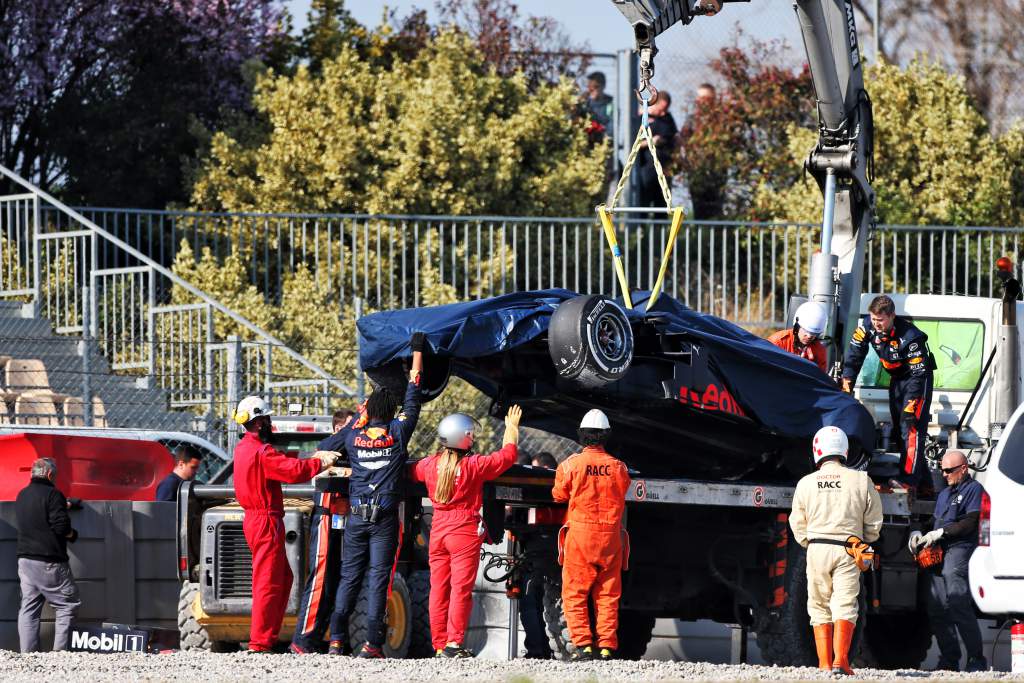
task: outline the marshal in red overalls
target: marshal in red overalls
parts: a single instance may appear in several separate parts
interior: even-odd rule
[[[237,502],[245,510],[243,531],[252,555],[252,614],[249,650],[268,651],[276,641],[281,627],[293,578],[285,553],[283,514],[281,483],[301,483],[309,480],[321,471],[322,463],[319,459],[301,460],[278,451],[262,439],[255,429],[249,430],[250,423],[246,423],[247,431],[234,450],[234,480]]]

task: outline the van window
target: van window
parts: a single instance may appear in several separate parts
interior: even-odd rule
[[[999,471],[1018,484],[1024,485],[1024,421],[1018,420],[1014,428],[1006,437],[1004,441],[998,466]]]
[[[976,320],[956,320],[914,319],[915,325],[928,336],[928,348],[935,359],[937,368],[934,374],[934,390],[972,392],[980,376],[984,361],[984,324]],[[882,367],[872,347],[866,358],[857,383],[864,388],[888,388],[891,376]]]

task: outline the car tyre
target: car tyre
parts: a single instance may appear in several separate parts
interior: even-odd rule
[[[581,295],[561,303],[551,317],[548,333],[548,350],[559,377],[583,389],[597,389],[624,376],[632,361],[634,340],[631,326],[625,312],[614,300],[600,295]]]

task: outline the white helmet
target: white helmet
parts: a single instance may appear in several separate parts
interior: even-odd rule
[[[820,335],[825,331],[827,320],[827,312],[824,305],[815,301],[807,301],[799,306],[794,317],[794,323],[804,330],[811,334]]]
[[[474,419],[466,414],[454,413],[443,418],[438,426],[438,435],[441,446],[452,449],[465,451],[471,448],[474,442],[476,423]]]
[[[243,425],[256,418],[260,417],[274,415],[267,401],[261,397],[257,396],[249,396],[242,399],[239,403],[233,415],[234,420],[239,424]]]
[[[606,415],[600,409],[591,409],[583,418],[579,427],[581,429],[590,429],[605,430],[610,429],[610,424]]]
[[[821,464],[824,459],[837,456],[845,460],[848,454],[849,444],[846,434],[839,428],[832,426],[827,426],[818,430],[813,441],[812,452],[816,466]]]

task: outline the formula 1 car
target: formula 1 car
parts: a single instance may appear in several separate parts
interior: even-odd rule
[[[524,406],[524,424],[574,440],[581,415],[593,407],[606,412],[615,432],[609,449],[636,471],[648,476],[681,476],[709,480],[756,478],[760,481],[792,481],[813,469],[809,440],[822,425],[837,425],[851,437],[850,465],[865,468],[876,436],[871,416],[855,399],[842,393],[813,363],[783,351],[726,320],[692,310],[665,294],[648,311],[646,293],[633,293],[634,309],[625,309],[620,301],[599,295],[579,295],[563,288],[519,293],[471,302],[371,314],[358,320],[361,364],[373,382],[399,391],[405,380],[410,332],[425,331],[431,350],[422,382],[427,399],[440,395],[452,374],[462,378],[493,399],[492,414],[501,415],[513,402]]]

